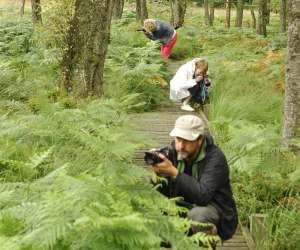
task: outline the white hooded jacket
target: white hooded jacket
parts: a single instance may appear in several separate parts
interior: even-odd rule
[[[171,79],[170,84],[170,99],[176,101],[178,101],[189,96],[190,96],[190,92],[187,90],[197,84],[195,80],[194,78],[193,80],[195,69],[195,62],[199,60],[199,58],[196,58],[179,67],[174,77]]]

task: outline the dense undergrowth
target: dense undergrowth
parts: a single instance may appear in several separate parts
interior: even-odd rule
[[[139,95],[136,100],[141,106],[135,108],[134,111],[146,111],[168,103],[168,92],[167,88],[168,84],[166,80],[168,76],[167,68],[160,58],[159,45],[156,43],[148,42],[141,33],[136,31],[141,25],[135,22],[135,15],[131,12],[124,11],[123,19],[114,21],[111,33],[112,39],[107,58],[105,68],[106,85],[105,92],[107,96],[120,97],[129,94],[135,93]]]
[[[185,237],[185,232],[189,225],[187,221],[176,217],[178,211],[173,202],[165,199],[154,190],[146,180],[150,177],[149,173],[134,165],[131,160],[134,151],[141,143],[142,139],[135,135],[128,124],[128,112],[150,110],[163,104],[169,104],[167,83],[171,76],[159,55],[159,47],[156,43],[147,41],[142,34],[135,31],[139,25],[130,9],[125,10],[123,19],[113,22],[111,42],[105,66],[105,97],[100,100],[84,100],[58,95],[60,49],[57,37],[51,35],[52,30],[39,28],[34,32],[28,16],[18,20],[8,10],[0,9],[0,16],[0,182],[0,245],[6,249],[100,249],[159,249],[161,240],[171,241],[174,249],[199,249],[193,242],[206,239],[200,235],[190,238]],[[249,28],[225,30],[221,17],[217,15],[214,28],[207,28],[203,25],[201,12],[191,8],[192,15],[188,13],[185,26],[178,30],[178,40],[171,58],[186,61],[193,57],[204,56],[209,60],[210,73],[214,84],[209,118],[217,142],[225,152],[230,164],[234,193],[238,205],[240,220],[247,225],[250,213],[267,213],[268,238],[265,242],[265,249],[296,249],[300,238],[298,229],[300,202],[299,196],[300,158],[279,147],[282,123],[282,106],[284,86],[284,71],[283,66],[286,41],[285,35],[277,32],[278,25],[277,16],[271,18],[270,34],[268,38],[259,37]],[[165,14],[165,6],[160,6],[160,12],[150,7],[150,15],[156,13]],[[170,216],[161,215],[161,211],[167,212]],[[246,15],[245,24],[251,20]]]
[[[167,99],[167,90],[160,91],[160,86],[165,84],[166,69],[160,60],[153,44],[146,44],[143,38],[139,36],[139,46],[126,47],[128,36],[121,40],[113,40],[113,45],[117,48],[109,53],[106,68],[106,96],[100,100],[84,100],[59,95],[58,85],[60,77],[59,72],[60,48],[58,36],[49,36],[49,30],[37,26],[34,32],[28,16],[18,20],[14,16],[16,9],[1,11],[1,34],[0,127],[0,239],[1,249],[34,249],[159,249],[162,241],[170,242],[175,249],[198,249],[199,241],[206,245],[210,238],[200,234],[190,237],[185,237],[191,222],[176,216],[180,210],[175,206],[175,202],[167,200],[150,185],[150,173],[132,163],[132,157],[135,149],[143,143],[129,125],[127,112],[151,109]],[[113,30],[119,30],[123,23],[114,25]]]
[[[299,195],[300,187],[300,177],[299,173],[300,158],[280,147],[283,115],[282,111],[284,87],[284,67],[286,40],[285,35],[278,32],[278,16],[274,16],[269,27],[269,36],[265,38],[257,36],[252,29],[245,28],[241,30],[235,29],[228,30],[219,26],[207,29],[202,27],[197,33],[197,25],[181,31],[185,36],[190,33],[192,38],[190,46],[201,47],[196,56],[203,56],[207,58],[210,64],[210,71],[214,84],[209,118],[217,142],[225,152],[230,164],[234,193],[238,206],[240,221],[247,225],[250,213],[267,213],[267,237],[260,249],[296,249],[299,244],[299,232],[298,227],[300,203]],[[181,54],[185,51],[187,56],[194,58],[195,54],[184,49],[189,45],[179,43],[177,50]],[[194,16],[186,25],[191,25],[200,17]],[[246,15],[245,22],[249,21]]]

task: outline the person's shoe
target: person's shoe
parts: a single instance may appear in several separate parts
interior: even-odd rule
[[[188,104],[183,103],[181,107],[181,110],[188,111],[195,111],[194,108],[193,108]]]

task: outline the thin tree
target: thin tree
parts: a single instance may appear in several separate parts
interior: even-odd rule
[[[210,21],[209,12],[209,0],[204,0],[204,19],[206,26],[209,26]]]
[[[75,3],[74,11],[74,15],[69,24],[68,31],[65,38],[65,44],[66,44],[61,63],[62,73],[62,89],[66,91],[69,95],[73,90],[73,81],[75,66],[79,64],[80,51],[83,46],[83,41],[82,36],[78,35],[80,31],[80,16],[83,15],[81,12],[83,8],[81,6],[81,1],[77,0]]]
[[[121,19],[123,12],[124,4],[124,0],[115,0],[115,2],[113,10],[113,19]]]
[[[42,19],[41,10],[42,12],[40,0],[31,0],[32,14],[32,20],[34,24],[38,24],[42,23]]]
[[[281,0],[280,13],[280,31],[282,32],[286,32],[287,26],[287,0]]]
[[[215,6],[214,0],[204,0],[204,14],[205,24],[208,26],[213,26],[214,18],[214,4]]]
[[[147,4],[146,0],[136,0],[136,20],[140,20],[142,21],[148,18],[148,15]]]
[[[184,23],[184,19],[186,11],[187,3],[186,5],[186,0],[171,0],[169,1],[170,5],[171,15],[170,22],[173,26],[174,27],[182,27]]]
[[[255,29],[256,29],[256,18],[253,4],[253,0],[252,3],[250,7],[250,9],[252,20],[252,28]]]
[[[257,33],[257,34],[265,36],[267,36],[267,31],[266,27],[267,23],[267,0],[259,0],[258,18]]]
[[[103,75],[104,65],[110,34],[110,27],[114,0],[75,0],[75,12],[66,37],[67,48],[63,56],[62,66],[63,82],[64,89],[69,93],[73,90],[74,84],[75,81],[80,83],[79,89],[83,89],[83,94],[86,96],[92,95],[97,96],[101,96],[103,93]]]
[[[266,24],[269,25],[270,23],[271,8],[271,0],[267,0],[267,9],[266,20]]]
[[[288,34],[287,57],[286,69],[285,88],[284,113],[283,138],[283,145],[289,148],[293,151],[299,153],[300,151],[299,143],[300,139],[300,69],[300,38],[300,0],[290,0],[289,5],[289,17]]]
[[[230,28],[231,16],[231,0],[225,0],[226,17],[225,27],[226,26],[228,28]]]
[[[20,16],[22,17],[24,15],[25,1],[26,0],[20,0]]]
[[[214,14],[215,4],[214,0],[211,0],[209,3],[209,26],[213,26],[214,22]]]
[[[235,26],[238,27],[242,27],[243,15],[244,4],[244,0],[238,0],[237,3],[236,15]]]

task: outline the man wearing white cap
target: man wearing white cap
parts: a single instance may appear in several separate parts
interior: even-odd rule
[[[164,160],[160,163],[153,165],[153,170],[159,175],[167,176],[168,182],[162,185],[161,192],[168,197],[183,197],[183,205],[190,209],[187,215],[189,219],[200,222],[208,222],[212,223],[216,226],[218,235],[224,240],[231,238],[235,231],[237,224],[237,212],[231,189],[229,175],[229,170],[226,159],[222,151],[215,145],[211,136],[207,133],[204,121],[200,118],[194,115],[183,115],[176,120],[174,129],[169,134],[176,139],[168,149],[167,157],[163,154],[159,154],[159,157]],[[194,233],[198,231],[197,227],[192,228]]]

